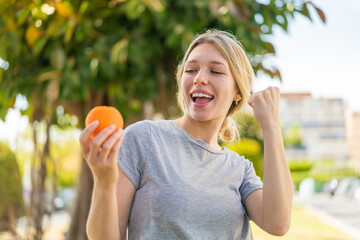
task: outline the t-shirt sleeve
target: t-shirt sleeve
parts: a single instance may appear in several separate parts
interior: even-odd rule
[[[149,142],[148,135],[149,137],[149,131],[148,123],[142,121],[129,126],[125,129],[125,133],[123,141],[120,149],[118,154],[117,161],[120,167],[133,183],[137,190],[140,186],[142,177],[148,151],[147,147]]]
[[[244,176],[243,181],[240,187],[240,192],[242,204],[245,206],[245,201],[250,194],[251,193],[256,190],[259,189],[263,188],[263,184],[260,178],[256,175],[254,167],[252,162],[246,159],[243,160],[245,161]]]

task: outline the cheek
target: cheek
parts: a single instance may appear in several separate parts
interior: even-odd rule
[[[236,95],[237,92],[235,84],[230,84],[228,85],[224,84],[223,87],[223,92],[224,90],[223,95],[224,99],[226,102],[230,102],[231,103]]]
[[[184,75],[181,79],[181,85],[180,85],[183,96],[184,101],[187,101],[188,100],[187,95],[189,94],[187,94],[190,90],[192,86],[191,85],[192,82],[190,78],[189,80],[189,77],[184,77]]]
[[[192,80],[188,77],[182,77],[181,82],[181,88],[184,93],[189,91],[189,90],[192,86],[191,87]]]
[[[192,81],[190,76],[183,75],[181,79],[182,85],[189,85]]]

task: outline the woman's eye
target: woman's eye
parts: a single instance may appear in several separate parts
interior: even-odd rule
[[[222,74],[222,72],[212,70],[211,73],[216,74]]]
[[[192,73],[196,71],[197,70],[192,69],[188,69],[184,72],[191,73]]]

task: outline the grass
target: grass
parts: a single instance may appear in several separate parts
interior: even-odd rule
[[[255,240],[273,240],[271,239],[295,240],[352,240],[354,239],[346,233],[341,230],[329,225],[325,223],[319,218],[309,213],[301,207],[293,204],[292,215],[292,221],[291,226],[289,231],[286,235],[282,237],[278,237],[270,235],[265,232],[258,227],[252,222],[251,223],[253,234]]]
[[[255,240],[322,240],[355,240],[353,238],[341,230],[333,227],[325,223],[318,217],[299,206],[293,204],[292,219],[292,223],[289,231],[286,235],[282,237],[278,237],[270,235],[265,232],[258,227],[251,221],[251,225],[254,237]],[[52,228],[46,230],[43,240],[59,240],[64,239],[63,233],[67,228],[69,226],[58,226],[52,225]],[[14,238],[8,233],[0,233],[0,240],[13,240]]]

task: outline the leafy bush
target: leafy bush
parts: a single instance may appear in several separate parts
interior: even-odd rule
[[[303,159],[299,160],[289,160],[289,168],[291,173],[293,184],[294,184],[296,189],[299,189],[299,184],[300,186],[301,181],[310,176],[310,172],[314,164],[314,162],[306,159]]]
[[[25,208],[23,196],[22,187],[21,177],[18,165],[16,159],[15,155],[9,148],[6,144],[0,142],[0,207],[0,230],[4,229],[8,229],[13,227],[14,222],[11,222],[12,219],[15,219],[25,214]]]
[[[291,172],[292,180],[297,190],[301,181],[309,177],[315,179],[315,190],[319,192],[322,188],[324,183],[334,177],[340,179],[346,177],[359,177],[359,175],[353,167],[348,165],[346,162],[337,162],[333,159],[324,159],[313,161],[305,159],[301,160],[293,160],[289,161],[289,167]]]
[[[313,162],[308,160],[304,159],[302,160],[290,160],[289,163],[289,168],[291,172],[297,172],[310,171],[314,163]]]
[[[348,162],[336,162],[335,160],[331,159],[325,159],[318,161],[314,166],[310,173],[310,176],[315,179],[317,188],[318,190],[322,189],[323,184],[327,181],[334,177],[339,179],[347,177],[359,177],[359,175],[355,168],[349,165]]]

